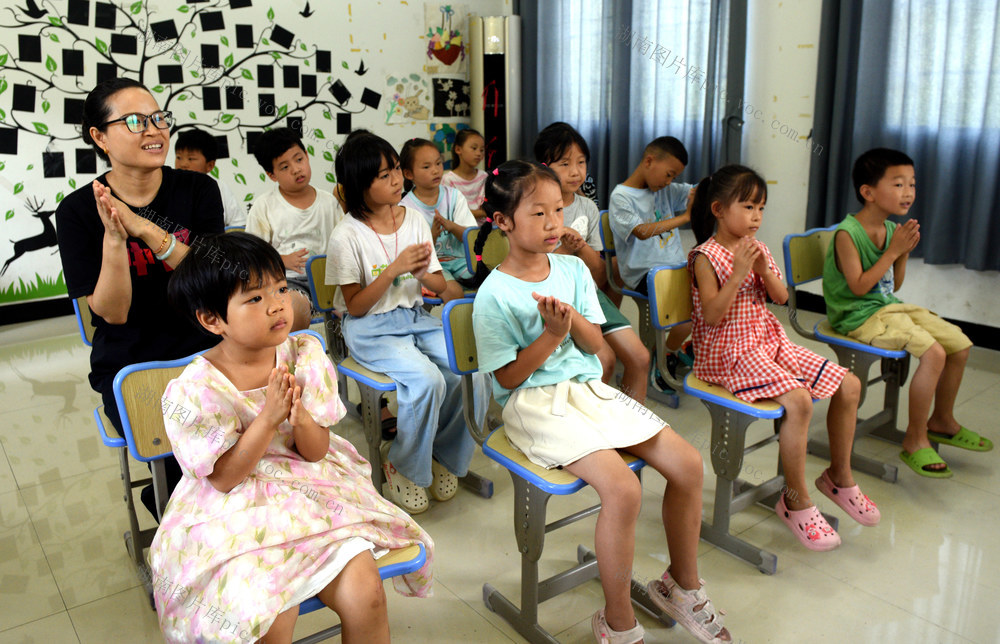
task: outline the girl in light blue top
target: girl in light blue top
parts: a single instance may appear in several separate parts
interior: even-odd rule
[[[577,257],[550,253],[558,243],[563,224],[562,197],[558,178],[548,167],[521,161],[506,162],[487,178],[485,205],[490,216],[479,235],[487,234],[494,224],[507,235],[511,252],[486,278],[476,296],[473,317],[480,369],[494,373],[494,393],[503,410],[507,439],[533,463],[547,468],[563,467],[595,488],[602,502],[595,535],[595,547],[606,604],[591,620],[596,640],[613,644],[631,644],[642,641],[643,629],[635,619],[630,598],[635,533],[642,493],[641,483],[614,449],[621,449],[642,458],[668,480],[662,513],[671,561],[665,573],[647,585],[652,600],[704,642],[728,642],[732,640],[700,584],[696,560],[701,518],[702,466],[701,454],[647,408],[600,381],[602,370],[596,354],[602,342],[599,325],[604,319],[586,265]]]

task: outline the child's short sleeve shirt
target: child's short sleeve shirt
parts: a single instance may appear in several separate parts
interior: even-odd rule
[[[491,372],[515,360],[518,352],[531,344],[544,332],[544,324],[531,292],[553,296],[570,305],[591,323],[600,324],[606,321],[598,302],[594,283],[585,264],[578,257],[548,254],[550,269],[548,277],[540,282],[527,282],[497,270],[492,271],[477,293],[474,304],[473,319],[480,371]],[[602,376],[602,368],[598,356],[585,353],[574,342],[570,334],[539,368],[517,388],[546,386],[569,380],[585,382]],[[498,403],[504,404],[512,391],[503,387],[493,378],[494,395]]]
[[[603,250],[600,234],[600,214],[596,205],[592,200],[576,194],[572,203],[563,209],[563,215],[564,225],[572,228],[580,234],[591,248],[597,251]]]

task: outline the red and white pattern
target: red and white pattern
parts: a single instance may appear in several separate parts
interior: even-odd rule
[[[847,369],[791,342],[780,323],[765,305],[767,294],[763,279],[752,270],[744,280],[729,310],[723,319],[715,325],[708,325],[704,320],[700,296],[694,275],[694,263],[697,255],[702,254],[711,262],[720,288],[727,283],[733,273],[733,253],[717,242],[714,237],[691,251],[688,258],[688,268],[692,275],[693,323],[692,337],[696,359],[693,370],[696,377],[722,386],[739,398],[748,402],[775,397],[797,388],[805,388],[814,399],[829,398],[837,391]],[[781,279],[781,273],[765,244],[755,239],[767,259],[771,271]]]

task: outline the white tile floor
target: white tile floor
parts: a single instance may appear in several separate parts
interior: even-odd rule
[[[841,642],[1000,642],[1000,549],[994,540],[1000,532],[1000,449],[985,455],[947,448],[943,452],[956,474],[951,480],[930,480],[901,468],[899,483],[890,484],[859,473],[857,480],[882,509],[883,521],[877,528],[862,528],[840,513],[844,545],[829,554],[805,551],[771,512],[753,507],[733,519],[743,538],[778,554],[778,573],[770,577],[703,542],[699,552],[699,569],[736,640],[748,643],[818,641]],[[121,535],[127,528],[115,455],[101,445],[90,413],[100,400],[87,384],[89,350],[80,343],[71,317],[0,329],[0,399],[0,644],[28,642],[162,642],[155,618],[124,548]],[[512,486],[508,474],[479,453],[472,468],[495,481],[495,496],[487,501],[462,490],[450,503],[436,504],[418,519],[437,543],[435,598],[426,600],[408,599],[388,590],[392,634],[397,642],[520,642],[520,636],[482,604],[482,584],[487,581],[517,601],[520,566],[512,528]],[[995,416],[1000,395],[1000,361],[996,352],[975,349],[957,403],[960,421],[999,440]],[[589,616],[602,604],[599,583],[592,582],[542,605],[540,620],[560,642],[591,642]],[[667,558],[657,511],[664,481],[651,472],[644,477],[645,500],[637,535],[635,574],[645,579],[661,573]],[[698,402],[684,396],[679,409],[654,408],[704,453],[706,463],[705,512],[710,514],[715,483],[709,465],[708,414]],[[573,561],[577,543],[592,544],[592,518],[549,535],[542,570],[544,576]],[[641,614],[649,642],[694,642],[681,628],[667,629]],[[585,507],[596,499],[590,489],[570,497],[552,499],[549,514]],[[895,445],[865,439],[858,450],[901,466]],[[328,610],[301,617],[296,634],[300,636],[337,619]],[[768,473],[774,468],[775,447],[752,454],[745,465]],[[348,419],[338,429],[358,444],[362,435],[356,421]],[[807,474],[815,479],[826,464],[809,456]],[[818,405],[813,429],[821,434],[826,404]],[[752,431],[762,435],[770,429],[762,423]],[[804,343],[832,357],[825,348]]]

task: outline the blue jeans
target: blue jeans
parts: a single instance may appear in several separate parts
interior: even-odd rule
[[[431,457],[457,476],[466,475],[476,445],[464,422],[460,377],[449,369],[442,322],[417,306],[411,309],[400,308],[384,313],[360,317],[344,316],[343,334],[351,356],[365,367],[385,374],[396,382],[398,408],[397,435],[389,450],[389,460],[399,472],[421,487],[428,487],[432,484]],[[474,379],[476,421],[483,424],[489,400],[490,384],[486,376],[476,373]]]

